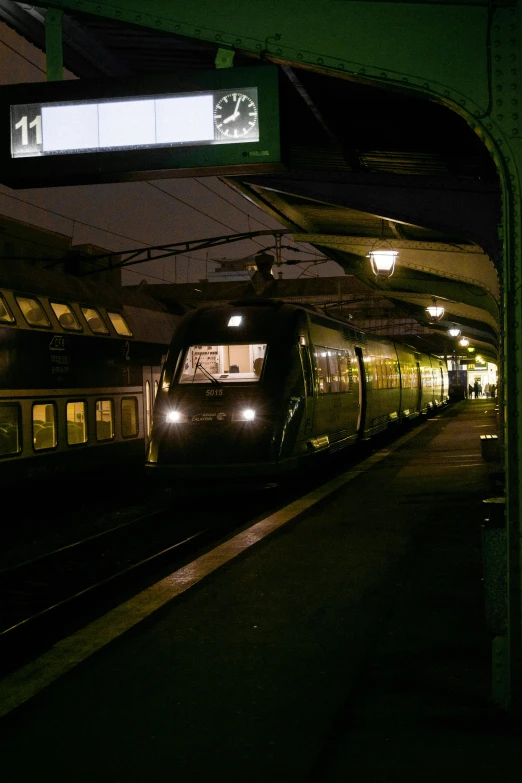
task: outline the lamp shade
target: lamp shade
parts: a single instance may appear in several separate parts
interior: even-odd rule
[[[441,319],[444,314],[445,310],[443,307],[433,305],[426,308],[431,320],[435,320],[437,321]]]
[[[450,328],[448,331],[449,335],[455,338],[461,335],[461,330],[457,328]]]
[[[378,249],[370,250],[369,255],[373,273],[378,277],[391,277],[395,268],[396,259],[398,255],[398,251],[382,249]]]

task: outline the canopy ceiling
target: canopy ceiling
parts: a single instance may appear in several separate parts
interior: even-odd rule
[[[295,240],[311,244],[361,281],[367,293],[364,310],[368,325],[385,310],[390,335],[396,333],[395,324],[410,323],[409,341],[439,353],[446,351],[448,326],[459,325],[479,352],[496,362],[498,349],[500,287],[498,275],[497,228],[500,222],[500,185],[493,161],[482,143],[459,115],[436,103],[414,95],[355,82],[331,74],[280,63],[281,125],[284,172],[228,178],[228,182],[291,231]],[[210,44],[74,11],[64,16],[64,66],[80,78],[121,77],[215,67],[218,48]],[[45,8],[0,0],[0,18],[36,46],[45,49]],[[399,253],[398,267],[390,279],[375,279],[365,256],[377,241],[387,240]],[[446,311],[442,321],[430,325],[425,309],[434,296]],[[232,65],[264,66],[261,60],[238,51]]]

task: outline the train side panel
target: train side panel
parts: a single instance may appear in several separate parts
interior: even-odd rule
[[[403,420],[411,420],[420,416],[422,407],[421,402],[421,377],[415,351],[407,346],[399,344],[395,345],[399,362],[401,379],[401,416]]]
[[[439,407],[446,404],[449,399],[449,383],[446,362],[433,356],[432,355],[431,360],[434,382],[434,406]]]
[[[325,448],[334,451],[355,442],[357,438],[360,408],[359,391],[359,364],[353,339],[348,329],[333,328],[322,323],[312,317],[310,321],[310,334],[312,362],[314,374],[313,403],[313,425],[308,447],[313,451]]]
[[[391,423],[398,423],[401,418],[401,381],[398,357],[394,344],[390,341],[378,341],[369,337],[362,349],[362,362],[364,366],[366,395],[365,414],[362,430],[362,437],[368,438],[387,429]]]
[[[417,352],[416,355],[416,360],[418,364],[421,390],[420,409],[421,415],[426,416],[432,412],[435,406],[434,379],[433,369],[430,356],[426,354]]]
[[[87,287],[62,277],[58,282],[49,274],[35,292],[24,290],[0,289],[0,483],[4,486],[33,479],[47,479],[76,472],[97,473],[105,466],[115,472],[131,465],[139,468],[143,461],[155,386],[179,315],[124,304],[116,290],[108,296],[95,294],[82,303],[67,297],[67,290],[87,294]],[[44,284],[61,291],[59,296],[41,293]],[[146,401],[146,377],[148,381],[149,405]]]

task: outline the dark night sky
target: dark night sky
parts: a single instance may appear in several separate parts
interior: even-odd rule
[[[102,185],[16,190],[0,185],[0,214],[72,237],[74,245],[89,243],[113,251],[122,251],[144,247],[282,227],[276,221],[216,177],[202,177]],[[266,236],[229,245],[197,251],[170,259],[133,266],[123,272],[123,284],[136,284],[145,278],[150,282],[192,282],[206,277],[213,268],[212,261],[224,258],[243,258],[251,256],[273,244],[273,237]],[[0,84],[45,81],[45,55],[0,22]],[[324,259],[309,245],[296,245],[290,238],[284,237],[283,244],[298,248],[299,252],[283,250],[283,258],[303,261],[295,266],[282,266],[283,277],[335,276],[345,274],[335,262]],[[66,72],[66,79],[75,77]]]

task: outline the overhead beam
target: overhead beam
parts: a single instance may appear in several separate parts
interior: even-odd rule
[[[460,181],[405,175],[372,175],[371,180],[364,173],[340,174],[331,171],[295,172],[255,176],[241,176],[243,188],[249,187],[261,197],[263,192],[280,193],[286,198],[293,197],[360,211],[379,216],[388,221],[426,227],[444,234],[461,238],[479,246],[494,260],[499,259],[498,226],[501,220],[500,194],[496,186],[490,183]]]
[[[101,75],[119,77],[128,76],[134,73],[121,59],[110,53],[97,37],[92,34],[77,20],[66,14],[63,14],[62,30],[63,56],[68,68],[72,73],[79,74],[84,78],[95,78]],[[39,2],[37,6],[25,3],[17,3],[12,0],[0,0],[0,18],[38,48],[46,52],[46,12],[43,4]]]

